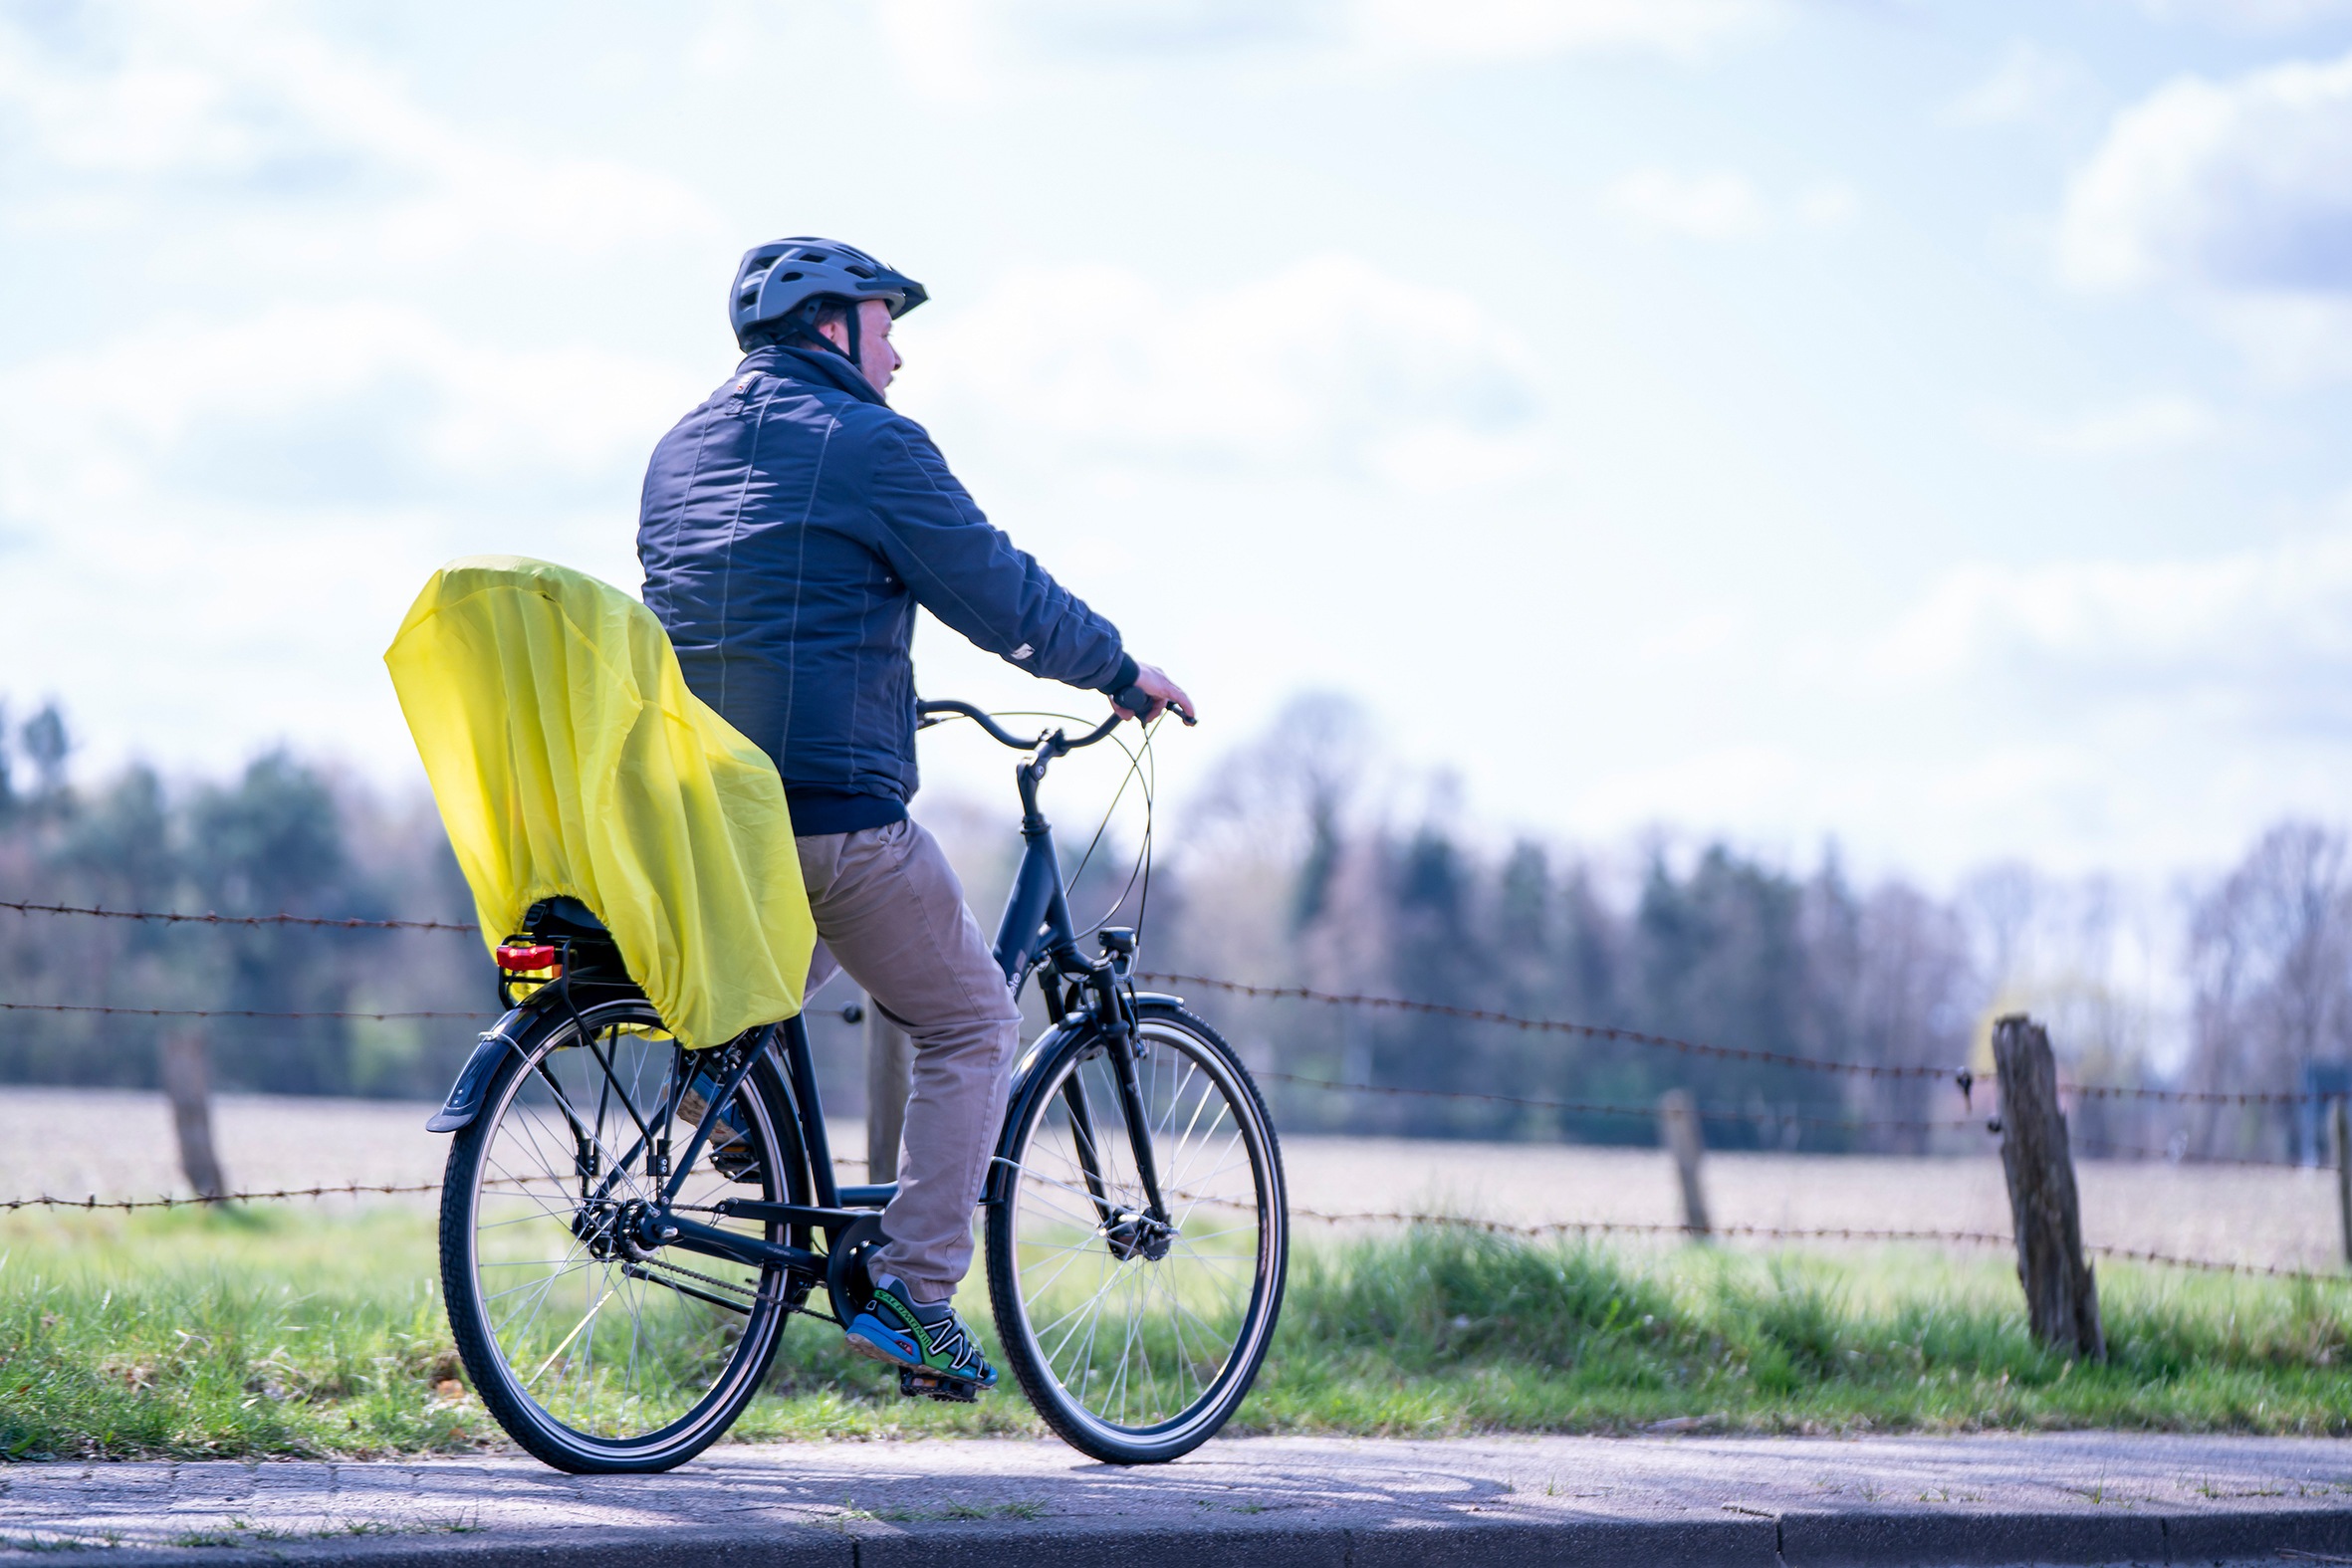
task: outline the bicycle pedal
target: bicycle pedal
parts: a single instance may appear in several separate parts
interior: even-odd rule
[[[920,1372],[901,1367],[899,1377],[901,1395],[912,1397],[924,1397],[951,1403],[977,1403],[978,1386],[969,1381],[925,1372]]]
[[[714,1149],[710,1156],[710,1165],[730,1181],[742,1184],[756,1184],[762,1180],[764,1173],[762,1162],[756,1154],[742,1147],[732,1145],[725,1148]]]

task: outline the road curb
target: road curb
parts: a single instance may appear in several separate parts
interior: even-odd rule
[[[562,1530],[255,1542],[250,1547],[141,1547],[137,1557],[182,1568],[285,1568],[289,1565],[348,1565],[352,1568],[594,1568],[619,1560],[641,1568],[1018,1568],[1046,1561],[1062,1568],[1895,1568],[2024,1564],[2239,1564],[2276,1561],[2282,1551],[2352,1556],[2352,1509],[2267,1509],[2234,1513],[2167,1514],[2119,1509],[2111,1516],[2001,1510],[1800,1511],[1721,1519],[1426,1520],[1375,1526],[1227,1522],[1172,1527],[1164,1522],[1041,1521],[900,1526],[857,1520],[838,1527],[785,1526],[768,1531],[667,1529]],[[57,1568],[123,1563],[123,1549],[47,1550],[38,1559]]]

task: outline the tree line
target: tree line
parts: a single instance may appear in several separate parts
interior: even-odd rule
[[[53,707],[12,731],[0,723],[0,899],[126,910],[471,920],[471,902],[428,802],[391,809],[353,783],[279,750],[255,759],[237,778],[172,787],[151,768],[133,765],[87,790],[66,781],[67,726]],[[444,933],[222,926],[0,913],[0,1000],[21,1004],[270,1013],[353,1013],[491,1008],[490,967],[479,944]],[[471,1046],[473,1031],[462,1021],[349,1017],[148,1017],[134,1011],[0,1011],[0,1080],[151,1088],[165,1031],[205,1029],[219,1087],[300,1094],[438,1095]],[[10,749],[31,768],[8,767]]]
[[[1117,853],[1097,853],[1072,902],[1145,922],[1145,967],[1588,1022],[1767,1053],[1887,1067],[1990,1067],[1986,1035],[1997,1012],[2029,1009],[2044,1020],[2073,1080],[2276,1092],[2352,1084],[2352,859],[2338,830],[2296,821],[2274,827],[2226,875],[2188,894],[2171,924],[2111,885],[1995,867],[1942,897],[1894,876],[1859,884],[1830,852],[1801,872],[1721,842],[1654,840],[1612,853],[1478,833],[1435,788],[1383,760],[1371,725],[1343,698],[1313,697],[1228,757],[1161,844],[1145,910]],[[1716,1147],[1904,1153],[1982,1148],[1993,1096],[1936,1077],[1834,1074],[1414,1013],[1203,995],[1196,1000],[1261,1070],[1283,1123],[1297,1130],[1648,1144],[1661,1092],[1690,1089]],[[472,907],[428,802],[388,803],[356,782],[282,751],[259,757],[234,778],[173,784],[140,765],[85,786],[70,780],[68,726],[54,707],[0,728],[0,899],[113,908],[467,920]],[[89,1007],[350,1014],[495,1008],[480,943],[450,934],[188,925],[0,914],[0,1001]],[[480,1025],[445,1019],[171,1017],[19,1010],[0,1012],[0,1081],[151,1087],[166,1030],[203,1027],[220,1087],[286,1093],[429,1096],[442,1092]],[[2095,1098],[2072,1107],[2074,1135],[2085,1151],[2295,1158],[2312,1151],[2319,1119],[2298,1106],[2164,1107]],[[962,824],[946,835],[985,918],[1019,850],[1011,825],[988,813],[942,811]],[[1317,1081],[1442,1093],[1369,1094],[1314,1087]],[[821,1030],[828,1054],[854,1048],[851,1030]]]

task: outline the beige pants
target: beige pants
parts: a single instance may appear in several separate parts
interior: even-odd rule
[[[909,819],[876,828],[798,838],[799,855],[818,934],[838,964],[908,1035],[914,1053],[895,1197],[881,1219],[889,1239],[873,1265],[901,1277],[918,1300],[945,1300],[968,1270],[972,1251],[972,1220],[1005,1108],[1022,1015],[966,902],[959,881],[933,836]]]

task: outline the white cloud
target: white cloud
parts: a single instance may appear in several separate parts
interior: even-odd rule
[[[2246,31],[2283,31],[2352,15],[2352,0],[2139,0],[2141,10],[2162,20],[2187,20]]]
[[[2352,531],[2338,530],[2213,558],[2148,561],[2091,560],[2026,567],[1970,566],[1949,576],[1884,639],[1866,664],[1887,682],[1990,677],[2007,679],[2059,712],[2073,705],[2152,700],[2176,709],[2296,730],[2340,733],[2352,689]]]
[[[1635,232],[1719,243],[1754,239],[1786,220],[1813,230],[1836,230],[1850,225],[1859,214],[1859,195],[1842,180],[1818,180],[1802,188],[1783,203],[1775,203],[1743,175],[1729,169],[1688,174],[1654,167],[1634,170],[1610,184],[1603,192],[1602,205]]]
[[[2345,771],[2352,766],[2352,524],[2214,557],[2130,560],[2098,558],[2025,566],[1975,565],[1952,571],[1878,628],[1826,628],[1811,645],[1775,644],[1766,631],[1742,632],[1733,653],[1712,656],[1665,701],[1685,722],[1604,760],[1576,754],[1568,807],[1587,830],[1614,836],[1656,821],[1704,822],[1758,840],[1805,845],[1833,837],[1873,859],[1890,850],[1908,870],[1945,878],[1991,859],[2027,854],[2046,868],[2179,867],[2222,860],[2281,812],[2341,816]],[[1643,649],[1638,668],[1656,681],[1659,657]]]
[[[2144,396],[2047,427],[2038,432],[2038,444],[2055,451],[2086,457],[2136,456],[2201,444],[2217,436],[2220,424],[2213,410],[2203,401],[2189,396],[2161,393]]]
[[[1605,204],[1637,231],[1718,242],[1749,238],[1762,233],[1768,223],[1765,202],[1754,185],[1743,176],[1728,170],[1688,175],[1657,168],[1632,171],[1612,184],[1604,194]]]
[[[640,463],[652,439],[699,390],[667,366],[584,347],[506,351],[460,337],[414,308],[354,303],[337,307],[288,306],[239,321],[182,326],[27,363],[0,375],[0,514],[59,531],[104,515],[210,501],[356,511],[405,508],[425,494],[536,492],[546,503]]]
[[[710,205],[678,182],[643,169],[603,160],[535,157],[471,133],[422,108],[395,76],[303,27],[299,14],[264,5],[132,4],[78,13],[52,33],[0,18],[0,146],[18,210],[45,185],[70,189],[86,217],[107,210],[95,194],[124,186],[201,206],[175,246],[202,246],[204,232],[236,231],[224,252],[303,272],[331,259],[395,268],[448,259],[478,245],[561,244],[568,255],[717,232]]]
[[[2234,294],[2205,302],[2212,325],[2242,354],[2249,365],[2266,379],[2290,387],[2352,379],[2352,295],[2297,294]]]
[[[643,456],[662,429],[704,389],[670,367],[585,348],[504,349],[462,337],[412,307],[359,303],[335,308],[288,306],[236,321],[185,325],[24,363],[0,375],[0,529],[18,533],[4,570],[18,594],[0,624],[0,666],[17,692],[62,692],[113,762],[128,741],[218,768],[277,735],[404,779],[414,768],[376,658],[409,597],[433,565],[453,555],[505,550],[560,560],[632,587],[631,517]]]
[[[1422,0],[1356,0],[1346,7],[1346,30],[1359,50],[1377,58],[1400,61],[1524,59],[1535,55],[1593,52],[1641,52],[1686,57],[1770,24],[1779,8],[1761,0],[1456,0],[1437,6]]]
[[[1533,356],[1521,340],[1469,296],[1396,278],[1352,257],[1329,255],[1212,294],[1175,299],[1134,273],[1103,267],[1018,274],[965,312],[925,326],[899,400],[920,416],[933,402],[983,420],[999,409],[1020,410],[1004,439],[1025,443],[1051,441],[1069,459],[1099,464],[1293,471],[1339,469],[1427,488],[1523,474],[1544,457]],[[1040,331],[1052,321],[1083,323],[1082,333]]]
[[[1998,66],[1986,77],[1969,88],[1946,107],[1942,117],[1952,123],[1967,125],[1998,125],[2022,123],[2051,118],[2084,93],[2089,83],[2078,66],[2027,41],[2011,42]]]
[[[2099,149],[2070,185],[2060,226],[2059,257],[2064,276],[2081,286],[2123,288],[2157,283],[2228,292],[2328,293],[2352,288],[2352,55],[2331,63],[2291,63],[2219,83],[2194,76],[2173,82],[2117,115]]]
[[[1826,180],[1813,183],[1798,192],[1790,208],[1798,222],[1808,227],[1826,230],[1840,229],[1852,223],[1860,212],[1860,197],[1851,186],[1841,181]]]
[[[1646,55],[1685,59],[1769,28],[1786,9],[1784,0],[1456,0],[1441,7],[1422,0],[1142,0],[1110,7],[1087,0],[889,0],[880,16],[901,68],[916,91],[953,102],[985,101],[1018,89],[1029,76],[1064,61],[1092,69],[1111,62],[1150,67],[1185,61],[1245,62],[1270,59],[1346,69],[1412,71],[1452,64],[1521,61],[1575,54]]]

